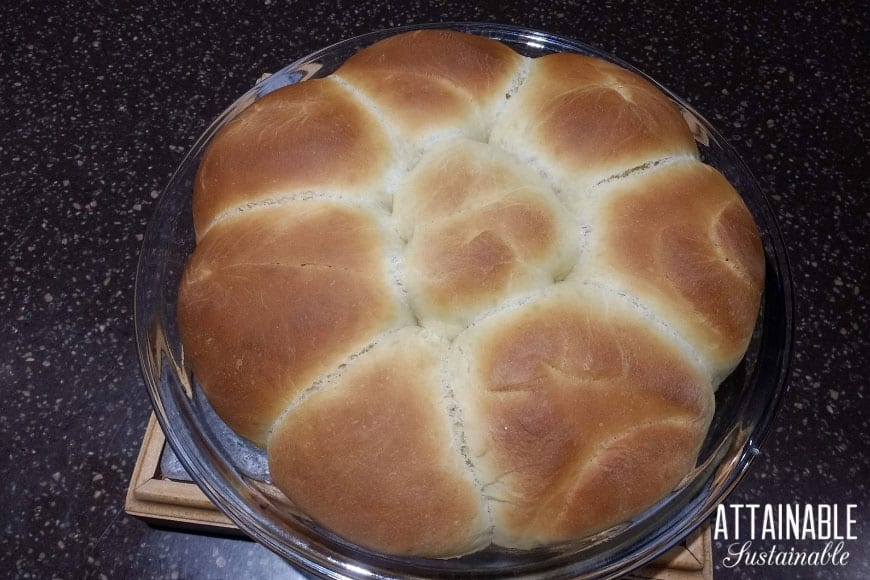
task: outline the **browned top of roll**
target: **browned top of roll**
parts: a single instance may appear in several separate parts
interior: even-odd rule
[[[334,80],[327,78],[290,85],[274,91],[251,105],[219,131],[206,150],[196,177],[193,198],[194,225],[198,236],[202,236],[219,216],[250,204],[310,192],[355,198],[387,200],[383,181],[394,160],[395,153],[386,135],[371,113]]]
[[[461,134],[477,139],[485,139],[494,105],[503,99],[519,69],[522,58],[503,44],[485,38],[439,30],[423,30],[390,37],[358,52],[339,68],[336,75],[346,81],[374,104],[404,139],[419,145],[420,140],[442,133]]]
[[[716,384],[731,372],[744,353],[758,313],[764,271],[763,250],[752,218],[738,194],[724,177],[711,167],[697,162],[674,163],[645,175],[639,175],[615,182],[605,191],[588,260],[582,268],[586,276],[601,279],[630,294],[685,337],[709,364]]]
[[[451,337],[466,327],[475,315],[514,295],[551,284],[569,270],[576,257],[575,227],[546,183],[527,167],[517,165],[512,157],[493,147],[463,138],[445,141],[429,150],[394,197],[394,216],[401,232],[407,237],[406,263],[407,279],[415,309],[424,325],[434,327]]]
[[[691,467],[712,416],[713,398],[705,373],[631,307],[602,290],[591,287],[562,285],[535,302],[495,315],[458,337],[456,346],[461,354],[454,363],[456,394],[464,411],[463,425],[484,486],[492,497],[496,544],[529,547],[587,535],[629,518],[672,490]]]
[[[333,530],[375,550],[432,557],[456,556],[477,550],[488,543],[485,504],[457,449],[450,444],[454,437],[441,380],[441,369],[448,343],[413,326],[383,339],[363,357],[354,360],[340,376],[287,413],[279,422],[268,445],[272,479],[304,511]]]
[[[381,257],[387,243],[375,219],[367,212],[327,202],[308,201],[302,204],[248,212],[241,217],[218,224],[200,241],[187,266],[179,289],[178,312],[186,358],[194,363],[196,375],[214,409],[238,433],[261,446],[275,418],[287,404],[321,374],[329,370],[392,324],[408,321],[393,293]]]
[[[494,128],[492,142],[506,149],[551,175],[561,189],[576,191],[593,185],[599,181],[652,161],[673,156],[697,156],[694,139],[676,106],[649,82],[622,68],[599,59],[571,54],[554,54],[533,59],[527,79],[520,91],[513,97]]]

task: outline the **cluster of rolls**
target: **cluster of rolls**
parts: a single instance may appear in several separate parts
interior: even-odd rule
[[[700,161],[691,131],[672,101],[644,79],[610,63],[570,53],[527,59],[495,40],[457,32],[427,30],[394,36],[361,50],[331,75],[278,89],[255,102],[221,129],[207,148],[196,179],[193,207],[197,244],[180,282],[178,314],[186,361],[218,415],[237,433],[267,450],[271,479],[298,509],[319,524],[363,547],[391,554],[446,558],[475,552],[489,545],[523,549],[579,539],[629,519],[665,496],[692,470],[713,414],[715,388],[745,353],[759,309],[764,257],[757,229],[739,195],[720,173]]]

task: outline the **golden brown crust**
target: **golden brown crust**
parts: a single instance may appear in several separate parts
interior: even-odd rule
[[[572,54],[554,54],[533,59],[527,81],[510,102],[494,128],[491,142],[531,162],[549,174],[559,187],[567,192],[581,191],[604,179],[661,158],[672,156],[697,156],[697,151],[692,134],[675,105],[651,84],[633,73],[599,59]]]
[[[198,245],[186,269],[179,290],[178,317],[187,360],[216,412],[239,434],[262,446],[270,425],[290,400],[321,374],[364,346],[378,333],[405,317],[389,286],[381,256],[386,244],[374,218],[365,212],[335,204],[314,201],[250,212],[215,226]]]
[[[395,153],[385,133],[372,115],[346,90],[333,80],[326,78],[287,86],[277,90],[257,101],[221,129],[211,142],[203,158],[196,178],[193,199],[194,224],[198,237],[202,237],[215,220],[225,213],[253,203],[300,193],[313,192],[385,201],[383,178],[395,161]]]
[[[707,422],[689,423],[678,420],[665,420],[658,423],[643,423],[602,444],[597,453],[581,466],[579,471],[564,488],[565,500],[551,499],[549,507],[555,518],[549,526],[560,536],[566,538],[576,537],[576,530],[598,530],[629,520],[643,509],[650,506],[673,490],[694,467],[697,454],[707,428]],[[619,493],[607,493],[602,490],[618,489]],[[583,506],[575,511],[572,506]],[[561,509],[554,502],[561,502]]]
[[[561,283],[547,296],[511,311],[495,315],[457,337],[456,394],[464,411],[464,424],[473,460],[478,466],[484,488],[491,494],[496,544],[526,548],[587,535],[613,525],[651,505],[679,482],[693,463],[713,413],[712,389],[703,373],[623,301],[595,288]],[[627,445],[627,441],[645,441],[641,446]],[[663,450],[673,455],[665,459]]]
[[[549,285],[569,269],[576,255],[576,240],[572,237],[574,225],[567,219],[559,202],[546,184],[534,173],[516,164],[515,159],[487,145],[462,139],[444,142],[427,153],[394,197],[394,214],[401,231],[409,238],[406,254],[408,283],[416,311],[423,325],[433,327],[449,336],[455,335],[477,314],[518,293]]]
[[[416,328],[406,328],[377,346],[349,366],[335,382],[314,393],[279,422],[269,442],[270,472],[275,483],[303,510],[321,524],[363,546],[396,554],[412,554],[433,557],[455,556],[479,549],[489,542],[484,502],[466,469],[458,444],[452,446],[453,437],[441,382],[441,361],[448,343]]]
[[[743,355],[758,313],[764,264],[761,242],[750,215],[738,194],[723,176],[709,166],[696,162],[684,162],[659,168],[655,171],[615,182],[605,193],[587,261],[581,268],[585,276],[600,279],[630,293],[686,338],[703,357],[717,384],[731,371]]]
[[[494,105],[503,99],[520,67],[523,58],[501,43],[478,36],[448,30],[420,30],[390,37],[358,52],[341,67],[336,74],[364,93],[386,113],[407,139],[416,140],[438,131],[460,132],[471,137],[482,139]]]
[[[215,410],[235,431],[267,449],[273,482],[308,516],[354,543],[391,554],[452,557],[480,549],[490,541],[506,547],[526,548],[579,538],[627,520],[666,495],[691,469],[712,417],[713,387],[736,363],[747,344],[759,306],[765,264],[758,232],[739,196],[721,175],[699,162],[692,135],[675,105],[646,80],[606,62],[573,54],[527,60],[496,41],[456,32],[428,30],[388,38],[351,57],[333,76],[286,87],[261,99],[224,127],[207,148],[196,180],[193,207],[198,243],[179,288],[178,316],[187,362]]]

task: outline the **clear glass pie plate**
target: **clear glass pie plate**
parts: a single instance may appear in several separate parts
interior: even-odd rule
[[[677,103],[692,127],[703,160],[719,169],[742,195],[761,230],[766,258],[766,280],[761,314],[745,360],[718,390],[716,414],[696,467],[677,490],[632,520],[581,542],[528,551],[513,551],[491,548],[477,554],[450,560],[393,557],[371,552],[334,536],[296,512],[271,484],[263,452],[233,434],[214,414],[185,364],[176,317],[177,287],[186,261],[195,245],[190,203],[194,177],[205,148],[218,129],[257,99],[280,87],[309,78],[326,76],[361,48],[411,27],[373,33],[347,40],[301,58],[252,88],[217,118],[192,147],[162,194],[143,242],[135,289],[135,326],[140,363],[158,420],[179,460],[208,497],[247,534],[307,573],[329,577],[501,577],[608,578],[621,575],[657,557],[701,525],[742,479],[768,431],[786,387],[793,332],[793,292],[785,248],[769,204],[739,155],[703,117],[672,93],[648,77]],[[494,38],[531,57],[556,52],[574,52],[603,58],[646,76],[627,64],[590,46],[543,32],[514,27],[485,24],[439,24],[428,27],[451,28]]]

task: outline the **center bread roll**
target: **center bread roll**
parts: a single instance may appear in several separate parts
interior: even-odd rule
[[[505,299],[531,289],[544,287],[565,276],[576,260],[577,249],[576,228],[547,184],[529,168],[516,165],[513,158],[497,148],[464,139],[442,141],[427,152],[396,193],[393,214],[401,234],[408,241],[405,254],[408,286],[414,307],[423,326],[432,327],[449,337],[455,336],[478,314],[495,306]]]
[[[266,450],[272,483],[307,517],[353,544],[388,555],[455,558],[489,547],[527,549],[576,541],[636,518],[679,486],[694,467],[714,411],[714,389],[742,358],[756,323],[765,259],[757,229],[739,194],[719,172],[701,162],[691,132],[673,102],[648,81],[611,63],[570,53],[528,59],[495,40],[453,31],[427,30],[397,35],[364,48],[327,77],[284,87],[259,100],[221,127],[206,149],[194,186],[193,207],[197,243],[179,286],[178,317],[186,364],[217,414],[240,435]]]

